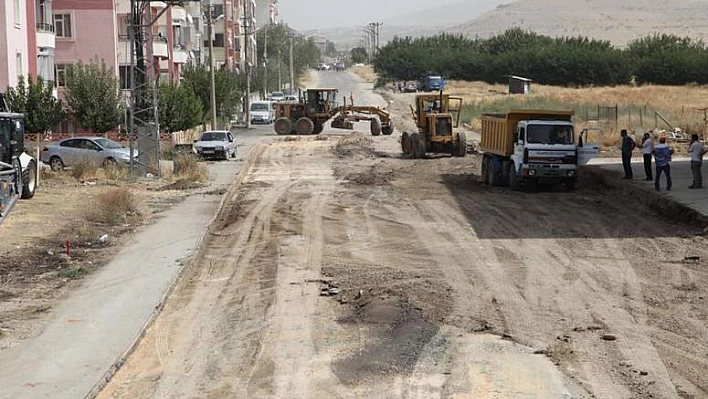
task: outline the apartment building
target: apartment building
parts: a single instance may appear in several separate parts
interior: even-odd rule
[[[35,78],[41,75],[45,81],[50,82],[54,81],[54,62],[55,34],[52,22],[52,0],[2,0],[0,4],[0,91],[5,91],[8,86],[13,87],[17,85],[19,76],[31,76]]]

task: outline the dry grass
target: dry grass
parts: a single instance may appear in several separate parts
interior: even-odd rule
[[[96,177],[100,179],[101,178],[112,181],[125,180],[129,177],[129,169],[126,165],[120,164],[108,164],[99,170]]]
[[[369,65],[364,65],[362,66],[351,66],[350,70],[365,81],[369,83],[373,83],[377,81],[378,75],[374,71],[373,66]]]
[[[113,226],[126,223],[129,217],[138,213],[138,205],[137,200],[132,191],[124,187],[122,188],[110,188],[96,195],[89,207],[86,216],[89,221]]]
[[[95,164],[95,163],[88,159],[82,159],[73,164],[70,172],[73,178],[79,181],[94,177],[95,177],[98,169]]]
[[[173,177],[177,180],[184,180],[190,182],[199,182],[197,183],[205,182],[208,178],[208,172],[206,167],[202,164],[198,162],[198,158],[190,153],[186,155],[179,155],[174,158],[174,170]]]

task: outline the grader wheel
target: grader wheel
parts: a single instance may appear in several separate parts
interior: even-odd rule
[[[289,118],[284,117],[280,117],[275,121],[274,126],[274,128],[275,132],[279,135],[289,135],[292,129],[292,124]]]
[[[382,131],[380,119],[374,118],[370,120],[370,130],[372,135],[374,136],[378,136],[380,135]]]
[[[311,135],[314,131],[314,122],[310,119],[306,117],[301,117],[296,121],[295,128],[298,135]]]
[[[390,120],[388,125],[382,127],[382,133],[385,135],[390,135],[393,133],[394,129],[393,120]]]
[[[408,132],[404,132],[401,137],[401,144],[402,152],[404,156],[410,156],[411,154],[411,140],[410,136],[411,136]]]
[[[455,157],[464,157],[467,152],[467,148],[466,137],[465,133],[459,132],[455,134],[455,141],[453,145],[452,154]]]

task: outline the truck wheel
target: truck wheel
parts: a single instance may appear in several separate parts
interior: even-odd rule
[[[385,135],[390,135],[393,133],[394,129],[394,126],[392,118],[389,122],[390,123],[386,126],[382,127],[382,133]]]
[[[482,183],[485,185],[489,185],[490,183],[489,168],[490,168],[489,163],[489,157],[485,155],[482,160],[481,171],[481,175]]]
[[[509,170],[508,174],[509,180],[509,186],[512,191],[518,191],[519,187],[519,182],[515,164],[513,162],[509,162]]]
[[[494,161],[490,158],[489,166],[490,184],[493,186],[499,186],[503,184],[501,176],[502,175],[502,171],[495,168]]]
[[[289,135],[292,129],[292,124],[289,118],[285,117],[279,117],[274,123],[274,131],[279,135]]]
[[[466,155],[467,151],[466,135],[459,131],[456,135],[456,140],[453,146],[453,156],[459,157],[463,157]]]
[[[379,119],[375,118],[374,118],[370,120],[370,130],[372,135],[375,136],[379,136],[381,133],[381,123]]]
[[[21,197],[23,199],[29,199],[33,197],[35,193],[36,187],[36,180],[37,166],[35,162],[31,161],[23,172],[23,179],[22,177],[23,187]]]
[[[314,131],[314,122],[310,119],[306,117],[302,117],[297,120],[295,125],[296,131],[298,135],[311,135]]]
[[[12,165],[15,172],[14,190],[16,194],[18,194],[21,198],[23,195],[23,190],[24,186],[23,181],[23,173],[21,163],[19,159],[16,158],[12,160]]]
[[[401,144],[402,152],[404,156],[409,156],[411,153],[411,145],[410,134],[407,132],[403,132],[401,138]]]

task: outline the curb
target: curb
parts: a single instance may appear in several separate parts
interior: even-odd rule
[[[89,391],[82,399],[94,399],[106,386],[115,375],[122,367],[130,356],[134,353],[147,332],[161,313],[164,307],[166,302],[174,291],[178,283],[181,279],[185,271],[195,264],[201,257],[203,244],[212,230],[212,226],[220,217],[224,211],[224,206],[228,200],[232,198],[235,192],[239,190],[245,176],[252,165],[254,159],[257,152],[262,152],[268,143],[260,142],[253,147],[249,152],[244,163],[239,171],[239,174],[222,198],[215,213],[207,224],[207,228],[197,241],[196,251],[187,264],[182,264],[178,272],[170,282],[166,291],[144,325],[128,347],[112,364],[109,369]]]
[[[704,229],[708,228],[708,216],[690,207],[651,189],[645,189],[634,184],[618,180],[616,172],[602,169],[599,165],[592,165],[586,169],[588,174],[600,180],[602,184],[628,195],[658,214],[662,217],[672,222],[680,222],[690,226],[698,227]]]

